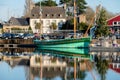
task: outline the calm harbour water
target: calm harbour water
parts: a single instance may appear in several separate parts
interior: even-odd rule
[[[40,80],[40,69],[34,69],[27,65],[21,65],[15,62],[11,61],[0,61],[0,80]],[[53,72],[51,69],[51,72],[47,73],[48,72],[43,72],[47,75],[44,75],[42,80],[74,80],[73,78],[73,74],[70,74],[69,70],[65,70],[67,69],[63,70],[63,71],[59,73],[59,71]],[[106,79],[104,80],[119,80],[120,78],[120,73],[118,73],[110,69],[108,69],[106,75]],[[75,80],[94,80],[92,76],[91,72],[87,71],[84,71],[82,74],[81,72],[82,76],[83,77],[79,77],[79,74],[77,74],[77,78],[78,77],[80,78]],[[96,79],[97,80],[101,80],[100,76],[94,68],[93,67],[92,72],[94,75]],[[52,76],[48,76],[51,74],[53,74]],[[67,75],[67,78],[64,77]],[[57,74],[57,75],[54,74],[58,73]],[[62,72],[62,76],[61,74]]]

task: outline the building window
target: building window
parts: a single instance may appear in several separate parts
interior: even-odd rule
[[[118,22],[118,25],[120,25],[120,22]]]
[[[118,68],[120,68],[120,63],[119,66]]]
[[[62,15],[60,14],[57,15],[60,17],[62,17]]]
[[[54,14],[52,14],[52,17],[54,17]]]
[[[34,22],[35,25],[37,23],[35,19]]]
[[[113,22],[113,25],[117,25],[117,22]]]
[[[31,15],[34,17],[34,14]]]
[[[11,24],[13,24],[11,20],[10,23]]]
[[[46,17],[49,17],[49,14],[46,14]]]
[[[46,20],[46,25],[50,25],[50,20]]]
[[[51,21],[54,23],[56,23],[56,20]]]

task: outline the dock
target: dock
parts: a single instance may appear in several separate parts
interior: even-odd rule
[[[90,47],[90,52],[120,52],[120,47]]]

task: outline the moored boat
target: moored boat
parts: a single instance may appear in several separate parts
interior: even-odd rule
[[[81,38],[77,39],[78,38],[74,39],[72,38],[68,39],[64,39],[52,40],[34,40],[34,42],[37,46],[38,47],[41,49],[44,48],[71,48],[69,47],[73,48],[71,47],[76,48],[88,48],[91,41],[91,39],[92,38],[88,37],[83,38],[85,37]]]

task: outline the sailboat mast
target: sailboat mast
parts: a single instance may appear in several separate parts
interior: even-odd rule
[[[74,0],[74,38],[76,38],[76,0]],[[76,58],[74,58],[74,80],[76,80]]]
[[[74,38],[76,38],[76,0],[74,0]]]
[[[39,11],[40,19],[40,34],[42,34],[42,20],[41,22],[42,15],[42,11],[41,4],[41,0],[40,1],[40,13]]]

